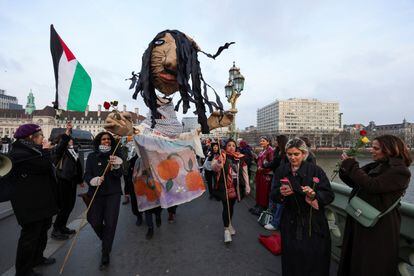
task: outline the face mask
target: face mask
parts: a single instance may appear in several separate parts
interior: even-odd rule
[[[99,151],[103,153],[109,152],[111,150],[111,146],[101,145],[99,145]]]

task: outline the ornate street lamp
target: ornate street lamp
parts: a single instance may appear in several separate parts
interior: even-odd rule
[[[237,98],[241,95],[241,91],[243,91],[245,78],[243,76],[240,72],[240,68],[239,68],[235,66],[235,62],[233,62],[233,66],[230,68],[229,73],[229,80],[225,87],[225,95],[228,101],[231,105],[231,109],[230,110],[234,115],[234,120],[231,126],[230,125],[230,130],[232,138],[237,139],[235,131],[236,128],[235,125],[235,116],[237,112],[236,105]]]

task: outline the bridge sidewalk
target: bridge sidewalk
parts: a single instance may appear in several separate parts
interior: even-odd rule
[[[146,226],[135,227],[135,219],[130,210],[130,205],[121,206],[117,231],[111,256],[111,263],[105,275],[238,275],[281,275],[281,269],[280,256],[274,256],[263,247],[258,241],[258,234],[270,234],[257,223],[255,217],[248,212],[248,205],[253,205],[252,201],[248,199],[235,205],[234,227],[238,230],[231,245],[225,246],[223,242],[223,230],[221,218],[221,203],[214,200],[209,200],[206,195],[184,205],[180,205],[177,210],[177,220],[175,224],[167,224],[167,213],[164,209],[162,214],[163,222],[161,228],[157,228],[153,239],[149,241],[145,240]],[[68,262],[63,275],[102,275],[98,268],[100,259],[100,243],[89,224],[81,231],[71,257]],[[42,272],[46,275],[57,275],[69,245],[68,242],[52,256],[57,258],[57,265],[43,268]],[[335,275],[336,266],[333,262],[332,275]]]

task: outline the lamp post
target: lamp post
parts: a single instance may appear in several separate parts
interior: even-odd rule
[[[243,91],[245,78],[241,75],[240,70],[241,69],[235,66],[235,62],[233,62],[233,66],[230,68],[229,73],[229,78],[228,82],[225,87],[225,94],[228,101],[231,105],[231,109],[230,110],[234,115],[233,123],[230,126],[230,134],[233,139],[237,139],[236,126],[235,122],[236,118],[236,114],[238,111],[236,108],[236,104],[237,98],[241,95],[241,91]]]

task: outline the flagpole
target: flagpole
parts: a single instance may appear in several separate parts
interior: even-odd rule
[[[59,273],[61,275],[70,256],[73,248],[77,240],[77,238],[83,224],[84,224],[87,217],[88,212],[90,209],[94,201],[96,195],[101,185],[98,185],[89,204],[87,208],[83,213],[83,215],[81,223],[80,223],[77,231],[74,238],[73,239],[70,247],[65,257]],[[111,156],[114,156],[121,142],[121,139],[119,139],[114,151]],[[105,176],[110,166],[110,162],[109,161],[101,177]]]

